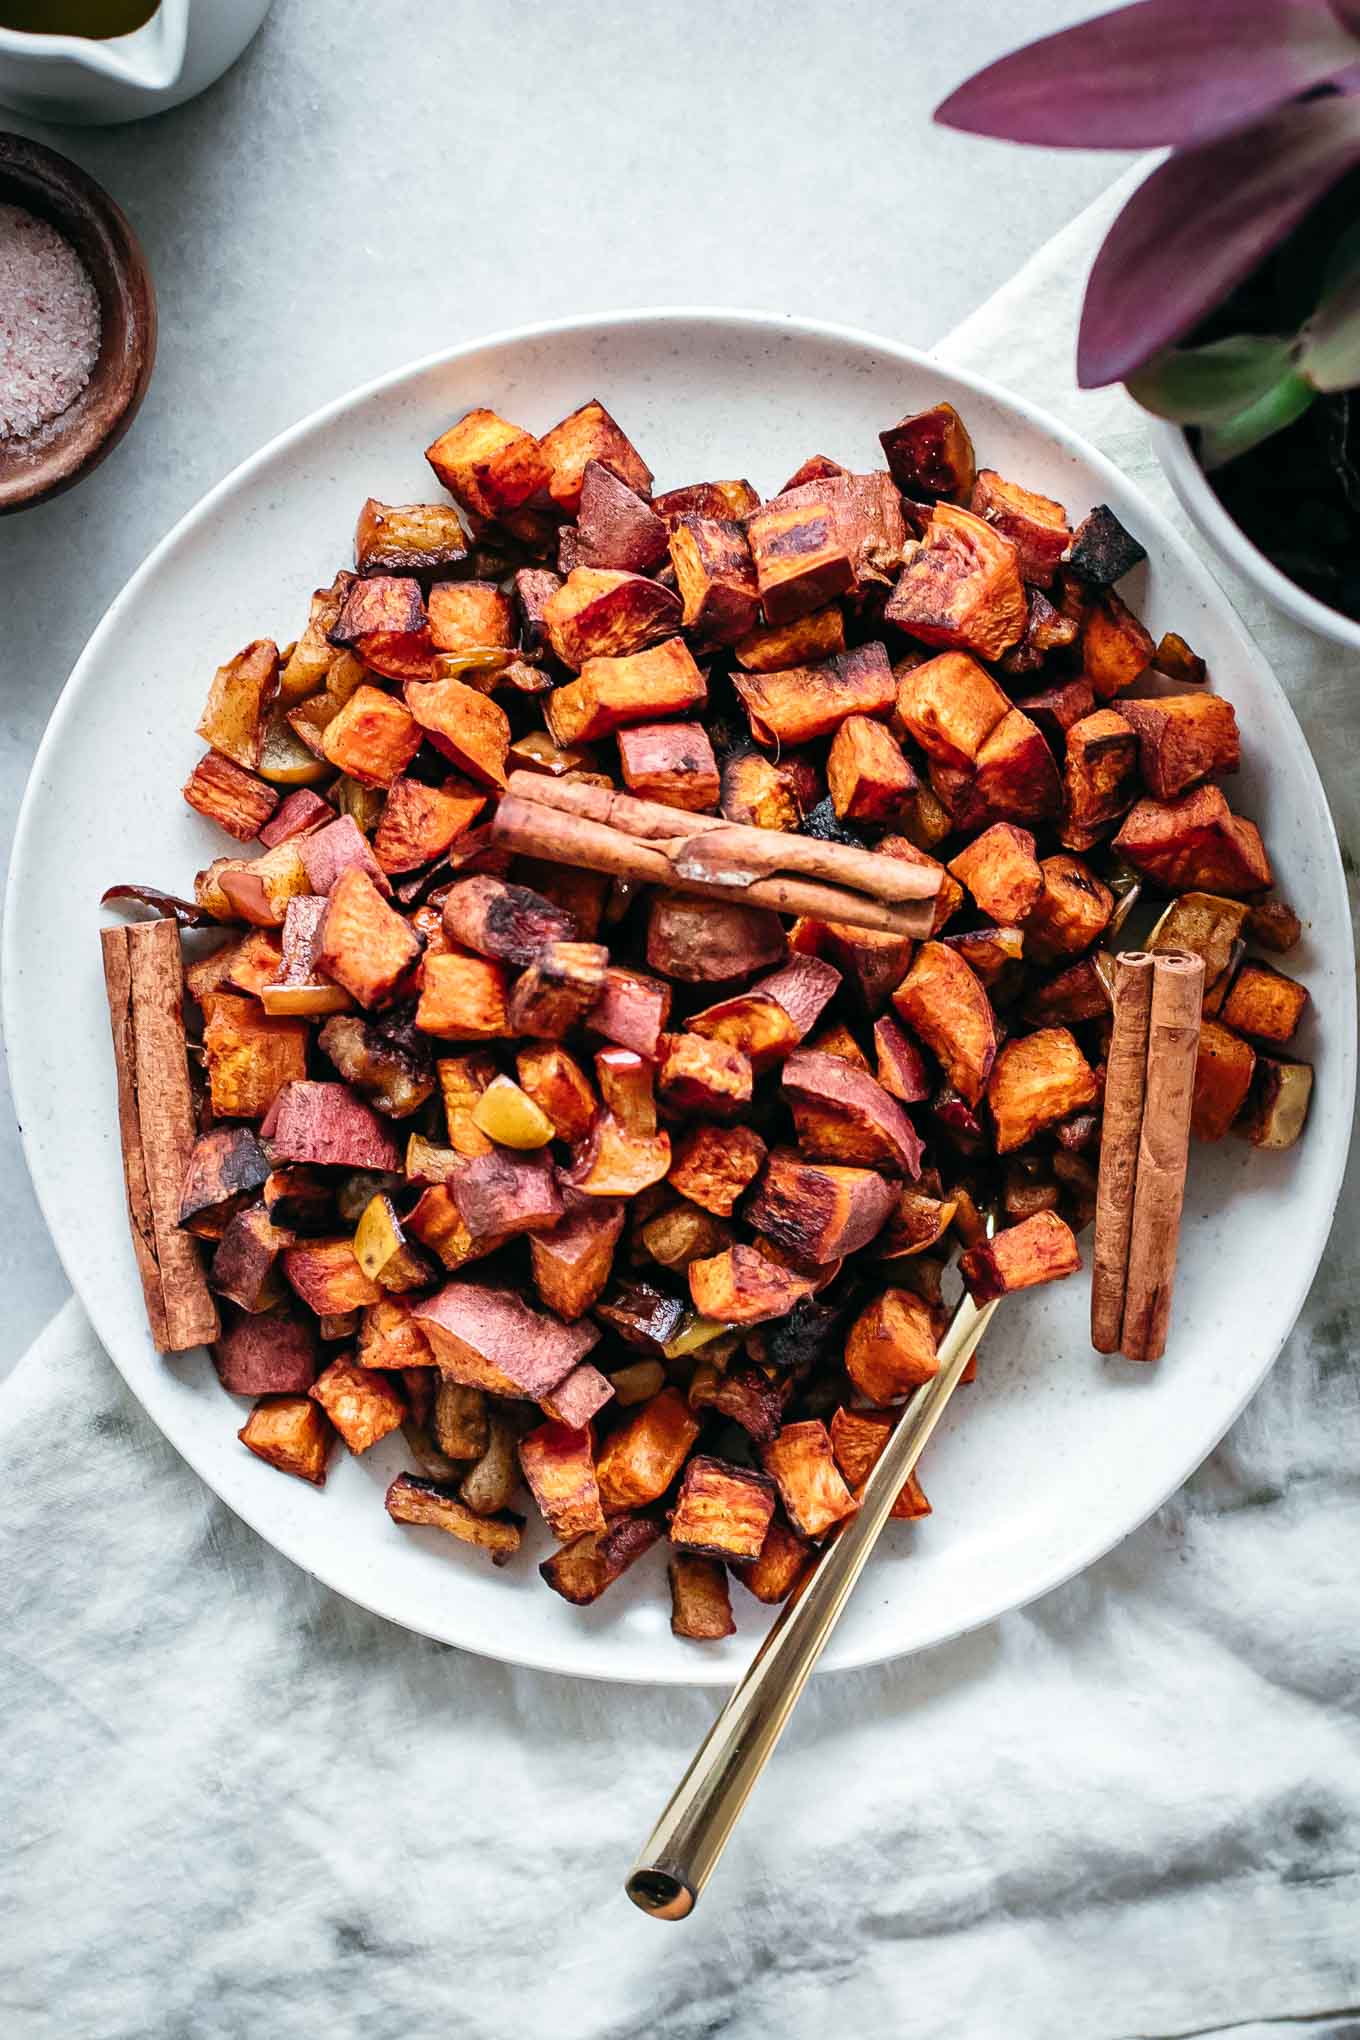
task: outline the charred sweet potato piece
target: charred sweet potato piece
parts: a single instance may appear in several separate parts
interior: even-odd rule
[[[372,686],[360,685],[326,726],[320,741],[324,757],[332,764],[362,784],[377,787],[387,786],[402,773],[421,744],[421,728],[402,703]]]
[[[395,1478],[387,1490],[385,1504],[389,1515],[396,1522],[442,1530],[461,1541],[488,1551],[494,1564],[503,1564],[520,1548],[523,1518],[507,1512],[483,1515],[472,1511],[449,1484],[404,1473]]]
[[[1124,814],[1136,796],[1135,776],[1138,758],[1138,741],[1129,720],[1120,712],[1104,708],[1078,719],[1066,732],[1062,841],[1074,851],[1086,851]]]
[[[1027,1145],[1041,1132],[1095,1102],[1099,1094],[1095,1076],[1067,1027],[1050,1027],[1007,1041],[998,1054],[986,1088],[995,1127],[997,1153],[1008,1153]]]
[[[600,462],[640,496],[650,496],[653,475],[636,448],[601,402],[593,399],[555,425],[539,442],[541,455],[547,469],[547,489],[554,505],[570,517],[580,510],[585,473],[592,462]]]
[[[874,1023],[874,1041],[877,1063],[877,1079],[882,1087],[903,1104],[922,1103],[930,1096],[933,1085],[918,1043],[890,1016],[884,1015]],[[829,1052],[823,1043],[823,1052]]]
[[[750,671],[769,672],[818,664],[846,650],[844,617],[839,605],[832,604],[781,624],[767,624],[754,629],[733,647],[738,665]]]
[[[564,1216],[564,1206],[551,1161],[540,1152],[519,1154],[497,1148],[468,1162],[449,1180],[449,1191],[474,1241],[489,1234],[501,1238],[519,1233],[552,1230]]]
[[[888,1221],[878,1238],[876,1251],[882,1259],[907,1260],[934,1248],[942,1239],[957,1215],[957,1201],[954,1197],[944,1198],[908,1184],[900,1190]]]
[[[761,499],[747,479],[733,479],[685,485],[652,497],[652,507],[669,527],[683,516],[698,516],[723,520],[744,521],[759,508]]]
[[[640,1134],[628,1131],[610,1111],[600,1111],[584,1140],[573,1151],[572,1165],[566,1179],[572,1188],[587,1196],[611,1198],[633,1196],[662,1180],[671,1166],[671,1143],[667,1133]]]
[[[1008,699],[981,665],[965,652],[946,652],[900,673],[896,696],[897,715],[911,737],[931,756],[950,766],[967,767],[974,765],[983,743],[1010,709]]]
[[[563,747],[591,742],[632,724],[646,724],[702,706],[706,700],[706,682],[683,639],[671,636],[661,643],[621,656],[587,656],[577,679],[555,690],[545,701],[545,715],[554,739]]]
[[[1038,692],[1024,696],[1015,703],[1038,727],[1056,756],[1065,755],[1067,733],[1073,726],[1097,710],[1095,695],[1088,681],[1082,677],[1058,682]]]
[[[883,617],[922,643],[971,652],[994,661],[1024,635],[1029,615],[1016,546],[982,519],[950,503],[937,503],[922,540],[907,545],[902,573],[885,607]]]
[[[1062,804],[1062,786],[1056,762],[1037,725],[1019,709],[1012,708],[986,737],[976,759],[975,792],[990,813],[1025,822],[1041,822],[1058,813]]]
[[[964,961],[945,944],[934,941],[922,944],[907,976],[892,997],[898,1014],[940,1061],[949,1082],[971,1106],[979,1102],[996,1056],[997,1042],[995,1019],[986,991]]]
[[[1198,1138],[1211,1141],[1225,1137],[1247,1101],[1257,1058],[1253,1048],[1219,1021],[1206,1017],[1201,1023],[1191,1116],[1192,1129]]]
[[[354,550],[356,567],[361,575],[410,576],[458,567],[467,560],[470,547],[456,510],[441,504],[388,505],[370,497],[361,508],[355,530]]]
[[[960,502],[968,500],[973,490],[976,472],[973,444],[960,416],[953,406],[943,401],[919,413],[907,415],[879,435],[890,474],[899,488],[909,497],[946,497]]]
[[[682,610],[679,596],[659,582],[637,574],[613,569],[576,567],[543,606],[543,621],[550,645],[558,660],[579,673],[590,659],[623,658],[672,635],[679,628]],[[564,739],[553,724],[558,741],[575,741],[574,736]]]
[[[420,940],[407,922],[387,902],[366,872],[352,865],[334,882],[321,923],[315,959],[317,967],[368,1009],[388,1002],[421,954]]]
[[[442,910],[443,926],[451,942],[476,954],[522,966],[531,964],[549,944],[573,941],[577,931],[572,916],[530,888],[483,874],[456,881],[445,895]]]
[[[882,717],[892,707],[897,687],[883,645],[872,643],[833,656],[822,665],[733,674],[735,688],[747,711],[754,737],[766,745],[795,746],[832,734],[850,716]]]
[[[205,1000],[204,1048],[214,1113],[221,1117],[259,1118],[266,1114],[283,1086],[305,1075],[308,1029],[304,1021],[273,1018],[265,1014],[254,1000],[216,992]]]
[[[992,825],[950,861],[949,870],[968,889],[980,911],[998,925],[1013,925],[1023,921],[1039,897],[1043,882],[1032,833],[1007,821]]]
[[[670,1518],[670,1539],[675,1548],[733,1561],[758,1559],[774,1512],[776,1494],[773,1479],[708,1455],[697,1455],[688,1462],[677,1500]]]
[[[804,1537],[817,1540],[836,1523],[855,1512],[858,1505],[839,1472],[826,1426],[819,1420],[808,1420],[784,1426],[776,1439],[762,1448],[761,1458],[764,1469],[775,1480],[783,1506],[793,1528]]]
[[[334,1434],[323,1411],[305,1394],[272,1396],[258,1403],[237,1436],[252,1453],[281,1471],[295,1475],[320,1488],[325,1482],[328,1458]]]
[[[813,484],[771,501],[749,515],[746,528],[760,599],[767,623],[780,626],[821,607],[855,585],[855,567],[849,541],[826,485]]]
[[[669,551],[683,605],[682,624],[701,644],[730,645],[748,636],[758,620],[759,602],[756,568],[743,525],[731,520],[684,515],[670,527]]]
[[[730,1217],[736,1202],[758,1173],[765,1157],[765,1144],[750,1127],[727,1127],[701,1123],[687,1129],[677,1142],[668,1177],[671,1187],[695,1204],[720,1217]]]
[[[198,1137],[190,1154],[180,1200],[178,1225],[202,1238],[219,1238],[228,1220],[247,1203],[264,1184],[271,1167],[255,1134],[250,1128],[226,1125],[213,1127]]]
[[[407,687],[407,702],[419,735],[422,731],[436,748],[476,785],[502,789],[506,782],[505,763],[510,741],[510,724],[503,708],[476,689],[453,677],[424,683],[416,682]]]
[[[587,1134],[599,1105],[588,1079],[573,1055],[555,1043],[537,1042],[517,1051],[516,1068],[520,1085],[552,1122],[557,1139],[576,1142]]]
[[[1252,903],[1249,913],[1249,933],[1264,946],[1277,953],[1288,953],[1301,939],[1302,927],[1298,914],[1283,901],[1265,900]]]
[[[279,688],[279,653],[273,640],[255,640],[217,670],[196,732],[217,752],[248,772],[255,772],[260,765],[267,719]]]
[[[685,1305],[679,1297],[646,1281],[626,1281],[596,1311],[597,1318],[629,1346],[655,1359],[665,1359],[668,1347],[683,1327],[688,1314]]]
[[[279,1090],[260,1130],[275,1163],[290,1162],[384,1172],[400,1171],[400,1158],[396,1146],[377,1115],[342,1082],[290,1081]]]
[[[351,582],[338,617],[329,634],[330,642],[337,647],[356,650],[364,663],[391,677],[407,677],[408,668],[427,672],[431,656],[424,594],[413,577],[376,576]]]
[[[211,1288],[249,1313],[263,1312],[282,1299],[284,1292],[275,1269],[280,1252],[293,1242],[293,1233],[274,1226],[262,1201],[238,1210],[226,1224],[213,1257],[209,1278]],[[262,1387],[249,1392],[268,1392]]]
[[[1040,861],[1044,887],[1024,924],[1026,959],[1038,963],[1055,963],[1088,949],[1101,936],[1113,913],[1114,899],[1110,889],[1076,856],[1060,853]]]
[[[786,940],[780,918],[772,911],[714,899],[657,891],[650,898],[646,948],[648,963],[662,975],[690,983],[721,982],[746,976],[781,959],[786,952]]]
[[[689,1032],[663,1036],[662,1056],[657,1075],[659,1093],[669,1109],[686,1115],[697,1114],[712,1118],[734,1117],[750,1104],[753,1087],[752,1062],[742,1051],[725,1042]]]
[[[1006,480],[993,470],[979,470],[968,507],[994,526],[1016,546],[1024,581],[1042,588],[1048,587],[1073,537],[1062,504]]]
[[[711,812],[717,807],[721,788],[717,764],[708,735],[699,723],[649,723],[618,731],[620,765],[625,786],[638,797],[693,812]]]
[[[665,1493],[681,1469],[700,1428],[680,1392],[668,1387],[640,1407],[609,1437],[598,1456],[596,1469],[601,1501],[610,1510],[643,1507]]]
[[[782,1091],[793,1112],[801,1148],[807,1158],[882,1169],[915,1177],[920,1167],[921,1143],[901,1105],[872,1078],[839,1059],[800,1049],[784,1066],[781,1079]]]
[[[562,1542],[606,1528],[587,1429],[572,1429],[550,1419],[519,1441],[519,1461],[526,1482],[552,1534]]]
[[[1113,590],[1104,590],[1091,605],[1082,624],[1079,642],[1083,671],[1098,698],[1108,700],[1133,685],[1150,668],[1156,647],[1149,633]]]
[[[1273,882],[1270,864],[1255,824],[1233,814],[1218,787],[1202,786],[1166,804],[1152,799],[1137,802],[1114,839],[1114,847],[1140,872],[1168,890],[1192,889],[1238,896],[1267,889]]]
[[[1062,614],[1040,587],[1027,583],[1027,621],[1024,635],[998,662],[1000,671],[1010,679],[1038,672],[1054,652],[1066,650],[1076,642],[1080,630],[1077,621]]]
[[[606,1288],[625,1215],[623,1204],[596,1198],[570,1209],[552,1231],[534,1233],[529,1240],[535,1287],[543,1303],[569,1322],[580,1317],[596,1303]]]
[[[403,1398],[386,1373],[371,1371],[342,1354],[325,1368],[310,1389],[311,1396],[323,1408],[350,1451],[361,1454],[400,1426],[406,1413]]]
[[[935,1330],[930,1307],[922,1298],[903,1288],[891,1288],[879,1295],[859,1314],[850,1330],[845,1353],[845,1368],[855,1386],[873,1404],[887,1404],[938,1373]]]
[[[438,1365],[450,1377],[485,1389],[494,1394],[540,1398],[554,1388],[592,1349],[600,1338],[596,1327],[588,1323],[568,1326],[556,1317],[534,1311],[513,1291],[459,1278],[416,1305],[413,1315],[432,1347]]]
[[[778,999],[754,986],[751,990],[691,1015],[688,1025],[691,1031],[734,1047],[746,1055],[757,1075],[797,1048],[801,1035],[796,1021]]]
[[[1041,1025],[1070,1025],[1091,1020],[1105,1020],[1110,1014],[1111,1000],[1095,960],[1087,956],[1046,982],[1035,985],[1026,999],[1023,1009],[1026,1019]]]
[[[633,1563],[663,1536],[662,1524],[649,1514],[617,1516],[602,1533],[591,1533],[562,1548],[539,1567],[540,1575],[548,1586],[574,1605],[591,1605]]]
[[[508,1009],[508,1031],[513,1034],[557,1038],[579,1024],[594,1008],[604,989],[608,968],[608,951],[597,943],[553,942],[541,952],[533,964],[520,975],[511,991]]]
[[[814,1293],[819,1277],[785,1267],[754,1248],[738,1244],[716,1256],[691,1262],[687,1272],[692,1302],[702,1315],[722,1323],[751,1325],[786,1315],[800,1299]]]
[[[1231,703],[1223,697],[1201,692],[1125,702],[1120,711],[1138,737],[1139,771],[1148,792],[1156,799],[1168,802],[1205,777],[1239,771],[1241,754],[1236,716]]]
[[[298,1233],[317,1234],[333,1229],[335,1218],[335,1201],[331,1184],[323,1180],[313,1167],[298,1166],[273,1169],[263,1186],[262,1193],[266,1208],[274,1224]]]
[[[776,1150],[770,1157],[746,1215],[749,1224],[803,1260],[820,1266],[861,1249],[880,1232],[894,1206],[894,1187],[873,1169],[807,1161],[796,1151]]]
[[[300,1240],[281,1254],[282,1272],[295,1292],[318,1316],[335,1315],[378,1302],[384,1291],[363,1271],[356,1257],[352,1239],[347,1235],[324,1238]]]
[[[721,813],[729,821],[749,826],[787,831],[797,830],[803,815],[798,788],[798,774],[788,764],[776,761],[751,747],[727,757],[721,768]]]
[[[279,804],[279,792],[250,771],[212,750],[199,760],[183,789],[184,800],[194,809],[241,841],[248,841],[257,836]]]
[[[669,1017],[672,994],[670,986],[658,979],[616,964],[606,970],[603,988],[587,1019],[590,1030],[617,1044],[653,1058],[658,1054],[661,1035]]]
[[[469,411],[430,445],[425,456],[442,486],[478,517],[493,521],[521,508],[549,484],[553,466],[537,438],[485,407]]]
[[[1224,1025],[1273,1046],[1283,1046],[1291,1040],[1310,997],[1305,986],[1270,966],[1254,962],[1244,963],[1233,980],[1219,1015]]]
[[[672,1553],[668,1570],[672,1604],[671,1629],[673,1635],[690,1640],[718,1640],[735,1632],[726,1570],[716,1559],[689,1553]]]
[[[404,1118],[416,1111],[435,1090],[435,1074],[427,1059],[415,1050],[353,1015],[339,1015],[328,1021],[319,1034],[319,1045],[345,1080],[387,1117]]]
[[[1022,960],[1024,947],[1023,928],[1016,926],[999,926],[976,929],[944,937],[946,945],[962,958],[992,996],[999,986],[1003,992],[1008,990]]]
[[[234,1310],[226,1313],[221,1335],[211,1348],[212,1359],[222,1385],[229,1393],[253,1396],[306,1395],[316,1375],[318,1364],[318,1339],[315,1318],[295,1307],[255,1316]]]
[[[1081,1268],[1080,1252],[1070,1228],[1055,1211],[1043,1211],[968,1249],[960,1258],[960,1273],[975,1302],[983,1303],[1012,1292],[1065,1278]]]
[[[754,1365],[732,1366],[725,1372],[701,1359],[689,1384],[688,1397],[691,1408],[711,1408],[742,1426],[756,1443],[772,1442],[780,1430],[783,1409],[793,1389],[791,1377],[776,1378]]]
[[[842,818],[854,821],[882,821],[898,811],[917,786],[916,776],[895,738],[883,723],[855,714],[841,723],[834,735],[827,763],[827,782],[835,812]]]
[[[1086,583],[1095,588],[1108,588],[1148,557],[1146,550],[1127,530],[1107,505],[1096,505],[1077,528],[1068,555],[1068,566]]]
[[[428,955],[422,960],[420,976],[421,991],[414,1024],[424,1032],[455,1040],[480,1040],[505,1036],[508,1026],[504,965],[492,960],[461,954]]]

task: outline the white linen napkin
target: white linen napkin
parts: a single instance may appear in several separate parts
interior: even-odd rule
[[[0,1691],[8,1732],[0,1770],[1,2030],[29,2040],[418,2040],[447,2026],[465,2040],[544,2032],[588,2040],[794,2037],[908,2031],[941,2040],[1118,2040],[1116,2036],[1359,2030],[1343,2017],[1360,2006],[1360,1734],[1358,1730],[1355,1199],[1349,1201],[1300,1325],[1266,1386],[1220,1450],[1165,1509],[1088,1574],[1027,1610],[907,1663],[814,1681],[695,1918],[679,1928],[643,1920],[620,1895],[624,1870],[715,1711],[711,1694],[608,1687],[504,1668],[409,1636],[336,1597],[278,1556],[213,1498],[142,1416],[73,1302],[36,1343],[0,1399]],[[941,348],[1067,416],[1164,500],[1137,412],[1117,393],[1076,396],[1068,357],[1081,281],[1116,194],[1073,224]],[[1344,835],[1356,842],[1358,706],[1345,660],[1233,588],[1313,738]]]

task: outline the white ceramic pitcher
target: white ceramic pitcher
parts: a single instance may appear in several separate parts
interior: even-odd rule
[[[272,0],[161,0],[152,18],[134,33],[106,40],[20,32],[0,28],[0,103],[38,120],[79,124],[107,124],[139,119],[168,109],[204,90],[227,70],[254,36]]]

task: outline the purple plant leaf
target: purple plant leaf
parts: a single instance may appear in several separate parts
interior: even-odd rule
[[[945,125],[1026,143],[1116,149],[1195,144],[1229,132],[1346,70],[1360,61],[1360,18],[1346,26],[1325,0],[1136,0],[1133,4],[1032,43],[971,77],[937,108],[934,118]],[[1360,17],[1360,4],[1351,0],[1350,14]]]
[[[1137,189],[1111,228],[1093,266],[1084,303],[1077,356],[1078,382],[1087,388],[1121,380],[1192,329],[1293,229],[1318,199],[1360,160],[1360,97],[1333,95],[1280,109],[1249,130],[1173,155]]]

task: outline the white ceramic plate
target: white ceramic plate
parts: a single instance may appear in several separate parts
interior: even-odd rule
[[[1307,917],[1308,937],[1289,967],[1306,977],[1315,1002],[1299,1050],[1317,1061],[1318,1088],[1307,1138],[1294,1153],[1270,1158],[1234,1140],[1194,1155],[1171,1351],[1154,1369],[1100,1361],[1088,1347],[1085,1279],[1006,1305],[987,1336],[979,1385],[962,1390],[923,1468],[935,1515],[917,1526],[892,1525],[823,1663],[859,1666],[946,1639],[1055,1586],[1095,1559],[1151,1512],[1208,1453],[1261,1380],[1299,1311],[1328,1231],[1341,1176],[1353,1098],[1355,1025],[1349,923],[1336,843],[1318,777],[1283,695],[1203,566],[1159,514],[1097,453],[1019,400],[884,341],[830,327],[732,312],[668,311],[581,320],[504,336],[413,367],[348,397],[277,439],[209,494],[148,559],[95,632],[53,716],[31,778],[16,840],[5,937],[5,1012],[15,1091],[34,1183],[66,1269],[110,1354],[155,1422],[208,1483],[272,1544],[343,1594],[407,1627],[494,1657],[584,1676],[658,1682],[730,1681],[747,1660],[768,1616],[737,1587],[740,1633],[720,1645],[693,1646],[670,1637],[662,1555],[654,1550],[592,1610],[570,1608],[537,1580],[538,1539],[503,1573],[434,1532],[398,1528],[385,1517],[382,1490],[403,1461],[399,1439],[357,1460],[341,1452],[321,1494],[262,1465],[235,1441],[244,1408],[220,1391],[205,1352],[167,1363],[151,1349],[125,1221],[109,1042],[96,939],[103,886],[136,879],[182,892],[225,841],[183,804],[178,791],[201,747],[192,733],[213,668],[244,640],[299,631],[309,594],[345,559],[362,499],[419,500],[431,491],[421,449],[458,413],[482,403],[540,430],[597,392],[643,449],[662,486],[739,473],[767,493],[815,450],[862,468],[879,462],[878,428],[942,396],[963,411],[984,461],[1081,511],[1103,499],[1142,537],[1152,557],[1135,597],[1152,630],[1181,629],[1239,709],[1247,756],[1234,801],[1263,825],[1282,891]]]

